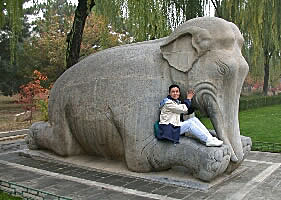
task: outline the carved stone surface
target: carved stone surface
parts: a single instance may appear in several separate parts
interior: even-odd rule
[[[144,172],[167,169],[174,165],[181,165],[190,169],[193,174],[201,179],[208,181],[225,171],[233,171],[243,160],[245,156],[243,149],[248,152],[251,146],[249,141],[242,145],[239,127],[238,116],[239,98],[243,82],[248,72],[248,65],[240,52],[243,41],[243,37],[235,25],[222,19],[211,17],[203,17],[190,20],[180,26],[167,38],[116,47],[91,55],[66,71],[56,82],[51,91],[49,102],[49,122],[33,124],[28,140],[32,148],[48,149],[62,156],[82,154],[98,155],[110,159],[124,160],[129,170],[140,172]],[[153,124],[159,117],[158,103],[168,94],[168,87],[174,83],[180,85],[183,94],[190,88],[194,88],[196,93],[194,100],[200,110],[207,113],[210,117],[218,137],[226,144],[219,148],[215,147],[206,147],[193,139],[182,137],[179,144],[175,146],[169,142],[157,141],[153,133]]]

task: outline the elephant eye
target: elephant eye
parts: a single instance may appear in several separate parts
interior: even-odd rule
[[[224,75],[229,75],[230,73],[230,67],[219,59],[219,60],[216,61],[217,66],[217,70],[219,74]]]

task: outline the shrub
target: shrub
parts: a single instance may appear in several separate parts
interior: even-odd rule
[[[48,99],[49,93],[49,89],[44,88],[41,84],[42,81],[46,81],[48,79],[47,76],[42,75],[39,71],[35,70],[32,77],[33,80],[31,81],[25,85],[20,86],[20,91],[19,96],[18,103],[22,104],[25,111],[31,111],[31,119],[29,120],[32,120],[32,114],[35,109],[36,109],[36,105],[39,105],[40,109],[43,113],[45,116],[47,111],[45,109]],[[43,101],[45,101],[40,103],[41,99]],[[46,116],[43,117],[46,118]]]
[[[281,95],[276,95],[278,96],[258,96],[242,97],[240,100],[239,107],[239,111],[244,110],[255,108],[256,108],[273,105],[280,104],[281,104]]]
[[[48,121],[48,99],[42,99],[38,101],[38,106],[40,110],[41,114],[42,120],[47,121]]]

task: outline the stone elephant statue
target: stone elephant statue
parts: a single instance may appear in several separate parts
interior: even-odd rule
[[[169,169],[174,166],[186,166],[193,175],[205,181],[209,181],[228,170],[232,171],[241,163],[250,150],[251,144],[250,138],[245,138],[241,140],[238,117],[239,99],[243,82],[248,72],[248,65],[241,53],[243,38],[238,28],[234,24],[215,17],[203,17],[190,20],[178,27],[169,37],[111,48],[91,55],[67,70],[55,83],[51,91],[49,101],[49,122],[39,122],[32,125],[27,140],[30,149],[48,149],[62,156],[68,156],[82,154],[96,155],[111,159],[123,160],[130,171],[145,172]],[[224,145],[220,147],[208,147],[189,137],[182,137],[176,146],[170,142],[157,140],[154,135],[153,124],[159,117],[159,102],[168,95],[168,86],[175,83],[180,86],[183,94],[190,88],[194,88],[196,93],[194,100],[199,109],[209,115],[218,138],[224,141]]]

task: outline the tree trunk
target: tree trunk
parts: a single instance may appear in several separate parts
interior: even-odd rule
[[[223,18],[221,14],[222,14],[221,11],[221,5],[220,4],[221,2],[217,0],[211,0],[212,3],[215,9],[215,15],[216,17]]]
[[[275,51],[275,47],[273,46],[271,46],[271,49],[266,49],[266,47],[262,48],[264,49],[264,80],[263,93],[266,97],[267,96],[268,90],[269,75],[270,71],[269,73],[270,64],[270,60]]]
[[[268,90],[269,74],[269,61],[266,61],[270,59],[266,58],[265,57],[264,68],[264,79],[263,92],[264,96],[267,96]]]
[[[66,54],[66,66],[67,70],[69,68],[78,62],[83,33],[84,28],[87,16],[88,16],[91,10],[95,4],[94,0],[78,0],[78,5],[75,11],[75,15],[72,28],[70,32],[67,36],[67,42],[68,44]]]

